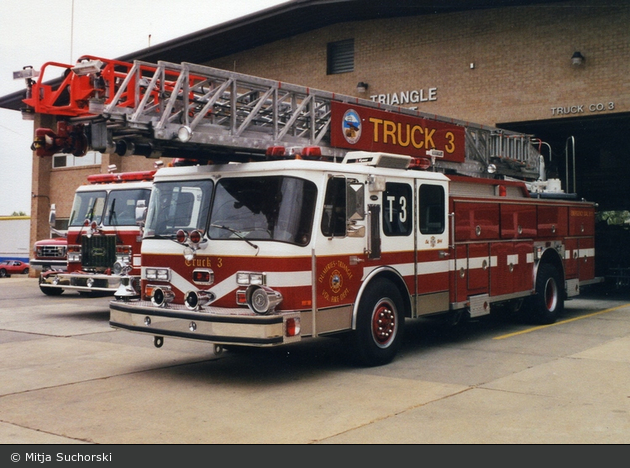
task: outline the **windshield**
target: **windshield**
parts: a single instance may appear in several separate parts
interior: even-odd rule
[[[305,246],[310,240],[317,191],[314,183],[293,177],[270,176],[266,177],[232,178],[221,179],[217,184],[208,237],[212,239],[230,239],[271,240],[282,241]]]
[[[105,212],[104,225],[116,226],[123,225],[136,225],[136,208],[138,200],[145,200],[145,205],[149,202],[150,193],[150,189],[131,189],[127,190],[112,190],[109,195]]]
[[[102,217],[105,204],[106,195],[106,191],[95,191],[91,192],[80,192],[76,193],[69,221],[69,226],[82,226],[86,219],[100,223]]]
[[[212,180],[187,180],[174,182],[155,182],[150,199],[145,232],[145,237],[154,236],[174,236],[179,229],[189,231],[197,229],[205,232],[210,204],[213,185]]]

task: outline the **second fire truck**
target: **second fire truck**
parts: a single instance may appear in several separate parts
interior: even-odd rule
[[[110,307],[110,326],[152,336],[158,348],[167,337],[206,341],[219,350],[224,346],[279,346],[321,336],[347,336],[358,361],[369,366],[389,363],[399,350],[406,319],[447,314],[455,319],[485,315],[498,305],[521,310],[539,323],[553,323],[562,312],[565,299],[579,294],[582,286],[594,283],[594,205],[562,191],[560,180],[546,178],[539,142],[531,136],[298,86],[192,64],[123,64],[87,57],[54,92],[47,93],[40,81],[30,83],[29,111],[69,115],[59,133],[93,147],[125,154],[181,156],[189,165],[160,169],[155,175],[142,245],[142,274],[139,288],[123,283]],[[55,98],[72,83],[70,106],[55,110]],[[51,130],[38,130],[35,147],[44,151]]]
[[[121,285],[121,277],[124,273],[127,282],[139,283],[141,258],[140,252],[143,216],[146,211],[151,190],[154,171],[112,172],[88,176],[88,183],[77,188],[69,220],[65,239],[62,240],[66,259],[65,268],[58,266],[40,273],[39,287],[44,294],[52,296],[62,294],[64,290],[76,291],[83,295],[106,294],[114,294]],[[43,251],[41,255],[51,255]]]

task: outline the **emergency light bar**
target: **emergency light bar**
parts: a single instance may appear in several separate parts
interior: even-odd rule
[[[139,171],[124,173],[116,173],[94,174],[87,177],[89,183],[94,184],[105,183],[120,182],[143,181],[147,181],[152,180],[156,170],[151,170],[147,171]]]
[[[321,148],[318,146],[294,147],[275,146],[267,147],[266,154],[267,157],[290,157],[312,159],[321,158],[322,154]]]

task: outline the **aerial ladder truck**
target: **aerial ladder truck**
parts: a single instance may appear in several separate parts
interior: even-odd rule
[[[156,347],[163,346],[165,337],[207,341],[219,352],[225,346],[280,347],[309,337],[347,336],[353,358],[365,365],[388,364],[399,350],[406,319],[447,315],[453,321],[486,315],[498,307],[526,314],[538,323],[552,323],[562,314],[565,299],[578,295],[582,287],[598,281],[594,273],[594,205],[562,190],[560,181],[546,178],[540,141],[533,136],[305,87],[189,63],[128,63],[85,56],[53,85],[28,75],[24,112],[53,114],[59,117],[58,129],[37,129],[32,149],[41,157],[65,151],[79,156],[90,149],[127,156],[173,157],[173,163],[156,171],[142,242],[141,279],[139,286],[124,281],[110,305],[110,326],[152,336]]]

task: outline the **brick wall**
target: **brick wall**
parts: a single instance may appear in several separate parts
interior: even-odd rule
[[[553,118],[552,108],[583,104],[583,115],[589,114],[588,104],[604,103],[608,112],[608,102],[614,102],[614,112],[630,111],[630,88],[627,84],[630,66],[630,3],[622,0],[578,1],[447,14],[337,24],[208,63],[212,66],[356,96],[356,83],[362,81],[369,83],[368,93],[360,97],[418,89],[437,88],[437,100],[420,104],[419,110],[490,125],[500,122],[536,120]],[[326,76],[326,46],[330,42],[350,38],[355,40],[355,72]],[[577,50],[587,58],[582,66],[572,66],[570,58]]]

